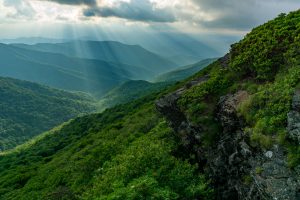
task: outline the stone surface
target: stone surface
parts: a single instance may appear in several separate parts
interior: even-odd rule
[[[287,118],[288,123],[287,130],[288,132],[287,137],[291,140],[297,142],[300,146],[300,92],[298,89],[295,93],[295,94],[293,97],[292,106],[292,110],[288,113]]]
[[[271,149],[264,151],[256,147],[255,149],[250,145],[249,136],[243,132],[243,122],[237,115],[237,109],[240,103],[248,98],[248,94],[244,91],[240,91],[234,94],[229,94],[221,97],[215,111],[216,118],[222,126],[223,130],[215,144],[209,147],[201,148],[201,124],[192,125],[177,105],[177,102],[181,95],[191,86],[203,83],[209,77],[203,77],[198,79],[193,80],[182,88],[171,94],[167,95],[156,102],[156,108],[160,112],[167,118],[175,132],[179,137],[187,153],[196,155],[200,169],[206,173],[211,179],[217,195],[217,199],[232,200],[238,199],[245,200],[300,200],[300,165],[293,170],[288,168],[286,159],[286,155],[282,147],[276,145]],[[293,109],[288,116],[288,128],[290,137],[299,142],[299,125],[300,121],[299,110],[300,94],[296,92],[293,101]]]
[[[295,92],[294,97],[293,95],[292,109],[296,111],[300,112],[300,91],[298,88]]]
[[[267,151],[265,154],[266,157],[268,158],[272,158],[273,156],[273,152],[271,151]]]
[[[269,195],[268,199],[287,200],[298,200],[300,196],[300,172],[298,168],[293,170],[288,167],[285,154],[282,148],[278,146],[274,146],[271,151],[267,151],[272,153],[272,157],[266,157],[266,153],[263,155],[257,155],[252,161],[252,168],[251,172],[254,182],[258,185],[263,186],[263,193]]]
[[[162,98],[156,101],[155,105],[157,110],[166,117],[169,122],[171,126],[180,138],[181,139],[181,143],[186,150],[200,155],[201,149],[195,149],[194,146],[199,145],[201,136],[201,126],[195,126],[189,122],[184,114],[180,109],[177,104],[177,102],[182,94],[191,87],[200,84],[204,82],[210,77],[205,76],[192,80],[183,87],[170,94],[166,95]],[[202,162],[202,158],[201,161],[198,162]]]
[[[156,104],[156,109],[167,118],[170,123],[172,127],[175,131],[181,131],[178,129],[186,127],[187,124],[189,124],[184,114],[177,105],[177,102],[181,95],[187,90],[191,87],[200,84],[204,82],[210,77],[206,76],[205,76],[192,80],[183,87],[170,94],[167,95],[160,99],[156,101],[155,106]]]

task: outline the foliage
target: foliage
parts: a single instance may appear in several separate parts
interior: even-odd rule
[[[153,103],[156,99],[183,86],[188,88],[177,103],[181,110],[192,123],[199,125],[203,129],[204,135],[203,148],[214,144],[217,138],[222,131],[215,115],[218,108],[218,102],[221,96],[241,90],[246,90],[249,94],[249,98],[240,104],[238,111],[239,116],[244,118],[245,130],[249,135],[254,146],[264,148],[268,148],[273,144],[279,143],[285,146],[288,151],[289,166],[293,167],[300,165],[299,146],[284,139],[287,120],[287,114],[291,108],[291,99],[295,89],[299,83],[300,64],[299,53],[300,39],[299,34],[300,10],[287,15],[283,15],[255,29],[250,33],[239,43],[234,45],[228,57],[217,61],[192,77],[164,91],[147,96],[135,101],[109,109],[100,114],[94,114],[77,118],[58,128],[45,134],[41,137],[17,150],[0,155],[0,199],[10,200],[17,199],[120,199],[213,199],[214,195],[207,179],[200,171],[197,166],[187,162],[190,155],[179,155],[180,145],[176,137],[168,125],[155,110]],[[193,86],[186,83],[195,78],[204,82]],[[248,174],[242,178],[247,185],[252,181]],[[256,173],[262,173],[258,167]]]
[[[0,105],[1,109],[0,116],[0,151],[6,150],[16,146],[47,130],[81,114],[89,113],[95,110],[94,101],[88,96],[83,94],[66,92],[65,91],[53,89],[29,82],[6,78],[0,78]]]
[[[196,168],[188,163],[177,159],[170,154],[175,147],[174,140],[171,144],[170,130],[163,121],[156,126],[146,135],[142,136],[132,143],[128,149],[108,162],[104,163],[103,167],[99,169],[93,180],[94,186],[92,190],[88,192],[89,194],[85,199],[90,199],[94,196],[100,196],[100,199],[145,199],[149,198],[162,199],[176,199],[184,197],[188,198],[205,197],[209,196],[211,190],[207,190],[207,184],[204,178],[195,174]]]
[[[200,84],[196,85],[192,87],[182,96],[178,102],[182,110],[184,110],[189,120],[195,124],[201,124],[203,131],[203,144],[206,146],[212,145],[215,141],[217,136],[220,131],[220,126],[216,120],[214,115],[215,111],[215,108],[220,96],[227,93],[227,92],[234,82],[233,83],[234,78],[230,72],[226,69],[220,69],[220,63],[216,62],[210,66],[210,70],[208,73],[202,72],[202,76],[205,74],[209,79]]]
[[[155,81],[158,82],[172,82],[181,81],[191,76],[197,72],[201,70],[206,67],[218,59],[214,58],[210,58],[212,59],[205,59],[201,61],[194,64],[182,67],[177,69],[173,71],[162,74],[155,78]]]
[[[259,80],[272,80],[276,74],[280,69],[285,68],[285,59],[282,55],[286,53],[295,43],[300,33],[300,16],[299,11],[297,11],[289,14],[290,15],[281,14],[274,20],[268,22],[254,29],[240,42],[232,45],[231,54],[231,60],[230,65],[233,70],[240,73],[242,75],[252,76]]]
[[[183,160],[177,158],[172,153],[178,147],[171,130],[167,125],[156,113],[152,103],[155,95],[131,103],[110,109],[101,114],[96,114],[78,118],[52,132],[46,134],[31,145],[27,145],[19,151],[13,151],[4,155],[0,156],[0,199],[73,199],[138,199],[142,197],[156,199],[177,199],[202,197],[209,200],[213,192],[209,189],[207,180],[198,172],[196,167]]]
[[[295,66],[283,73],[278,74],[273,83],[267,83],[259,86],[258,91],[251,96],[250,100],[244,102],[240,109],[242,114],[245,118],[247,123],[253,126],[252,133],[252,140],[265,145],[262,146],[268,147],[272,143],[271,139],[267,139],[266,136],[276,135],[285,130],[287,118],[287,114],[290,110],[291,102],[295,87],[300,80],[300,68],[297,66]]]
[[[287,121],[287,113],[290,111],[292,98],[296,88],[300,81],[300,54],[299,50],[300,44],[300,10],[286,15],[282,14],[277,18],[255,29],[243,40],[239,43],[233,46],[231,61],[231,70],[240,72],[245,77],[246,75],[252,78],[267,81],[259,83],[253,80],[247,90],[252,94],[249,98],[240,105],[239,112],[244,118],[247,124],[246,130],[250,135],[253,145],[259,145],[265,148],[270,148],[275,142],[286,146],[289,153],[288,157],[290,166],[293,167],[300,164],[300,159],[298,155],[298,146],[285,140]]]
[[[169,83],[164,82],[158,83],[151,83],[146,81],[138,80],[133,80],[124,83],[121,85],[115,88],[108,93],[98,101],[97,106],[99,109],[101,111],[107,108],[110,108],[116,105],[127,103],[136,99],[138,99],[148,95],[155,92],[158,92],[167,87],[171,84]]]
[[[300,10],[287,15],[283,14],[277,18],[263,25],[256,28],[237,44],[233,45],[231,50],[228,55],[229,59],[224,58],[214,63],[195,76],[198,77],[209,77],[207,81],[192,87],[183,95],[179,101],[181,109],[193,123],[200,125],[204,130],[205,139],[204,144],[213,144],[220,131],[215,119],[215,113],[219,99],[222,95],[235,92],[239,90],[246,90],[250,95],[248,99],[241,103],[238,109],[239,113],[245,120],[245,131],[250,134],[252,145],[265,148],[269,148],[275,143],[284,143],[289,151],[289,158],[294,165],[300,164],[300,161],[296,155],[297,149],[295,145],[283,140],[286,131],[287,121],[287,114],[291,108],[291,101],[296,87],[300,80],[300,51]]]

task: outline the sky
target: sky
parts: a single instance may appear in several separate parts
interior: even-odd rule
[[[286,13],[300,8],[300,0],[0,0],[0,38],[34,37],[37,36],[58,38],[87,37],[120,38],[129,37],[133,38],[139,35],[167,33],[193,35],[213,36],[218,37],[224,36],[228,37],[241,36],[248,32],[254,27],[267,21],[275,17],[282,12]]]

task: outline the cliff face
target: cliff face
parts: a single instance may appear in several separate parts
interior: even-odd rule
[[[196,126],[189,122],[184,112],[182,112],[180,108],[177,104],[177,102],[183,93],[187,90],[193,86],[199,85],[206,81],[210,77],[204,76],[191,81],[183,87],[170,94],[166,95],[164,98],[160,99],[156,102],[156,106],[157,110],[161,113],[167,118],[170,123],[170,125],[178,135],[180,137],[182,144],[185,148],[189,150],[195,148],[195,146],[201,142],[201,126]],[[197,155],[197,151],[201,151],[202,150],[197,148],[193,150]],[[198,159],[203,159],[202,157]]]
[[[300,50],[300,9],[287,15],[283,14],[271,21],[254,29],[241,41],[233,45],[229,53],[188,80],[183,87],[157,101],[156,106],[158,111],[166,117],[178,138],[180,138],[182,149],[187,158],[192,162],[197,162],[200,171],[210,178],[217,199],[262,199],[293,200],[300,199]]]
[[[219,123],[222,129],[214,144],[208,147],[202,145],[203,139],[203,128],[202,124],[196,124],[188,120],[188,117],[178,104],[179,99],[193,86],[198,86],[205,83],[209,78],[207,75],[189,82],[184,86],[173,93],[165,96],[156,102],[157,110],[167,118],[175,132],[181,140],[182,145],[186,151],[195,156],[200,167],[199,170],[204,171],[207,176],[212,180],[212,184],[215,190],[217,199],[248,199],[246,200],[259,199],[296,200],[300,198],[300,166],[293,169],[288,168],[286,151],[282,146],[275,144],[267,149],[252,145],[248,134],[244,131],[245,125],[244,119],[240,117],[237,110],[240,104],[247,100],[250,97],[247,91],[241,90],[221,96],[214,109],[215,120]],[[293,99],[293,104],[292,109],[288,115],[288,136],[299,143],[299,92],[297,91]]]
[[[293,97],[292,108],[291,110],[288,114],[288,137],[300,145],[300,91],[299,89],[295,91],[295,95]]]

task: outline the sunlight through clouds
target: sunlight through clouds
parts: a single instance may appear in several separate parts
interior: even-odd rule
[[[79,7],[72,6],[68,5],[61,5],[56,3],[44,1],[32,1],[31,4],[35,11],[36,11],[37,19],[41,21],[74,21],[72,22],[80,21],[81,12],[81,8]]]
[[[1,3],[1,8],[0,6],[1,11],[4,15],[4,19],[5,21],[8,19],[22,20],[26,20],[34,18],[35,14],[35,10],[32,8],[31,3],[27,0],[2,0]]]
[[[19,26],[27,27],[30,24],[45,23],[44,26],[55,27],[55,24],[66,24],[79,27],[86,25],[121,31],[126,29],[130,30],[134,27],[146,31],[151,31],[159,27],[158,31],[162,31],[200,33],[209,33],[230,34],[234,35],[238,34],[242,35],[249,31],[253,27],[275,17],[282,12],[287,12],[300,8],[300,0],[270,0],[266,1],[248,0],[241,1],[237,0],[155,0],[0,0],[0,23],[2,27],[15,25],[19,30],[23,28]]]

